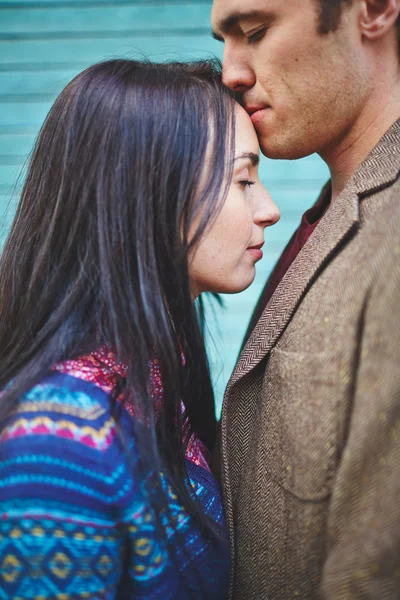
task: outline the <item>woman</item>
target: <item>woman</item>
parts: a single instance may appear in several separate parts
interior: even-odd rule
[[[17,212],[0,264],[0,429],[0,587],[5,598],[163,598],[224,598],[228,586],[229,553],[219,490],[209,470],[208,458],[216,436],[213,395],[204,345],[194,299],[202,292],[239,292],[252,282],[266,226],[278,220],[278,212],[257,178],[258,144],[249,117],[222,85],[218,68],[210,63],[156,65],[116,59],[90,67],[71,82],[56,100],[38,137]]]

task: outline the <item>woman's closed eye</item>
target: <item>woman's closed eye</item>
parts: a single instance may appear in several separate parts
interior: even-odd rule
[[[239,181],[239,184],[244,187],[249,187],[249,188],[255,184],[256,182],[248,179],[244,179]]]

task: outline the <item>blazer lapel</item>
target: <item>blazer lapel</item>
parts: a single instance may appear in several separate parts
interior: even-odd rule
[[[339,247],[357,231],[359,224],[359,204],[362,197],[389,185],[398,177],[400,166],[400,118],[392,125],[352,177],[341,194],[329,208],[313,233],[290,267],[271,298],[242,352],[227,386],[225,397],[237,381],[251,371],[268,353],[279,338],[312,283]]]
[[[279,338],[310,285],[320,271],[341,244],[357,230],[359,222],[359,197],[352,186],[347,186],[345,190],[329,208],[313,233],[290,267],[271,298],[242,352],[227,387],[226,394],[237,380],[243,377],[255,367],[271,349]]]

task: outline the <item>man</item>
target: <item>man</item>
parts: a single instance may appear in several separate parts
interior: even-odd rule
[[[330,167],[331,179],[314,207],[306,215],[267,284],[259,319],[243,350],[227,388],[222,416],[221,463],[228,524],[232,538],[232,567],[231,596],[236,600],[400,598],[400,121],[399,0],[214,0],[212,15],[214,36],[224,42],[223,77],[225,84],[239,92],[255,126],[263,153],[270,158],[295,159],[317,151]]]

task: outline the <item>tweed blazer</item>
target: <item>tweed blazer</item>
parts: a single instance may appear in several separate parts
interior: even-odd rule
[[[230,597],[239,600],[335,599],[400,599],[400,162],[400,119],[390,128],[332,204],[278,286],[242,352],[225,392],[221,428],[221,471],[227,519],[231,535],[232,564]]]

